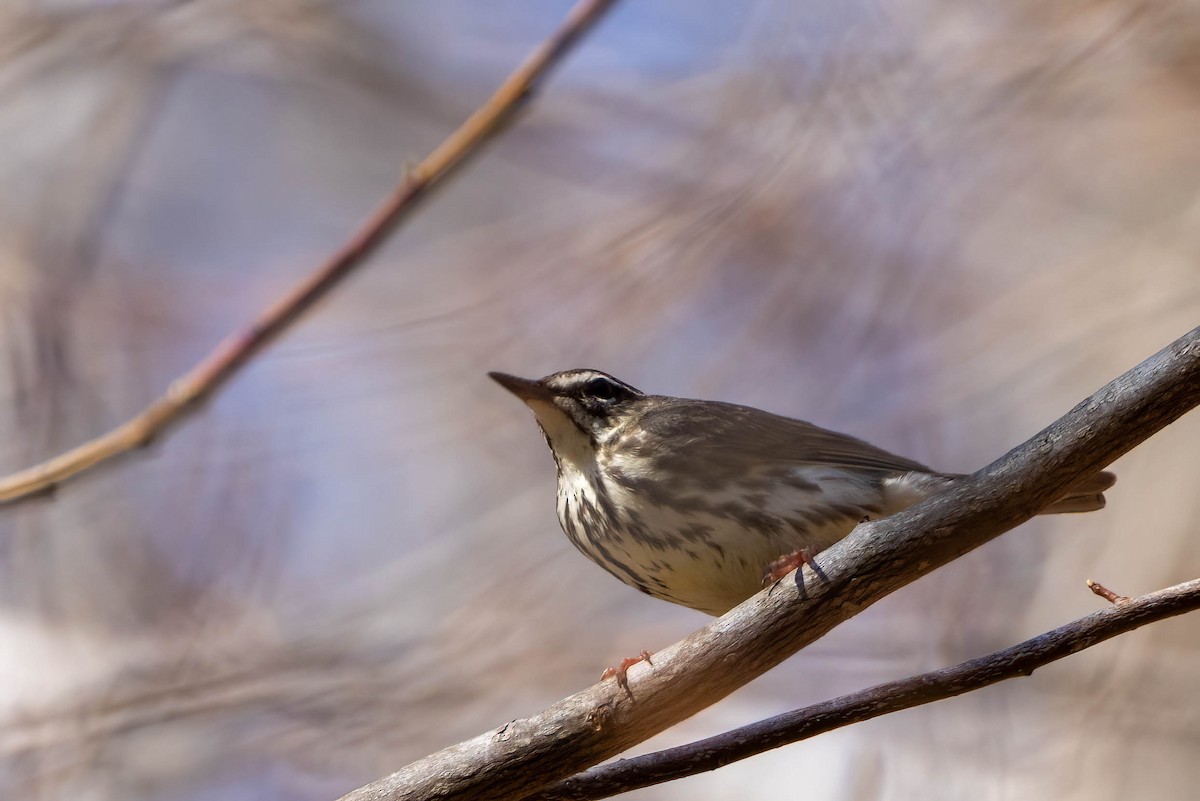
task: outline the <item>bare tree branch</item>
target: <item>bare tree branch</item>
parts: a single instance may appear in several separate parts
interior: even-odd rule
[[[540,801],[580,801],[598,799],[716,769],[760,753],[879,716],[967,693],[1008,679],[1031,675],[1036,669],[1146,624],[1200,609],[1200,578],[1133,599],[1118,595],[1119,603],[1003,650],[950,667],[886,683],[783,714],[695,742],[597,767],[554,785],[531,797]],[[1093,591],[1102,585],[1088,582]]]
[[[637,664],[629,672],[631,696],[606,681],[565,699],[533,717],[515,721],[417,761],[395,773],[347,794],[345,801],[397,799],[524,799],[543,787],[603,761],[711,705],[888,594],[1025,521],[1075,483],[1091,475],[1200,403],[1200,331],[1198,327],[1096,392],[1046,429],[947,491],[894,516],[865,523],[820,556],[820,577],[807,566],[676,644],[656,653],[653,665]]]
[[[575,42],[592,27],[616,0],[580,0],[557,30],[532,52],[479,109],[422,161],[411,168],[398,188],[342,247],[246,327],[230,335],[192,369],[171,383],[166,393],[133,418],[101,436],[42,463],[0,479],[0,503],[9,503],[52,490],[60,483],[98,465],[148,444],[214,393],[252,357],[299,318],[373,252],[426,193],[508,122]]]

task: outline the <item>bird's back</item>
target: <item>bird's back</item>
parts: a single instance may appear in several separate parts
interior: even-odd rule
[[[921,463],[896,455],[857,438],[818,427],[808,422],[730,403],[648,396],[641,414],[622,427],[614,446],[635,451],[639,457],[653,461],[661,471],[688,474],[707,466],[712,480],[723,471],[734,471],[735,476],[747,467],[807,465],[837,467],[874,471],[884,475],[912,471],[933,472]]]

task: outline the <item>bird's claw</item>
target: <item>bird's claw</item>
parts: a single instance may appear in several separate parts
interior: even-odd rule
[[[632,695],[629,686],[627,676],[628,669],[633,665],[643,661],[648,664],[653,665],[650,651],[643,650],[637,657],[631,657],[623,659],[619,665],[615,667],[610,667],[604,670],[601,676],[601,681],[615,677],[618,684],[626,693]]]
[[[801,549],[795,552],[785,555],[768,564],[762,576],[762,586],[765,587],[778,581],[793,571],[806,564],[815,569],[815,564],[812,554],[806,549]]]

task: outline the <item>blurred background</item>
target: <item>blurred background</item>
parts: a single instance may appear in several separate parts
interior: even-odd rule
[[[1200,301],[1200,2],[764,1],[745,3],[626,1],[578,49],[525,116],[435,195],[378,255],[195,416],[150,450],[63,487],[56,497],[0,510],[0,797],[44,799],[330,799],[432,751],[539,709],[586,685],[623,656],[675,642],[708,619],[630,591],[573,550],[555,522],[553,462],[527,410],[484,376],[491,368],[531,376],[580,365],[605,369],[647,391],[741,402],[848,432],[948,471],[973,471],[1024,440],[1099,386],[1197,324]],[[568,2],[209,0],[5,0],[0,10],[0,465],[5,474],[79,443],[127,418],[336,247],[416,161],[438,143],[565,14]],[[1012,683],[854,727],[631,798],[769,799],[784,791],[821,799],[1186,799],[1200,782],[1200,616],[1149,626]],[[1200,575],[1200,417],[1194,413],[1115,464],[1120,478],[1104,513],[1035,520],[883,601],[749,687],[640,749],[662,748],[875,683],[979,656],[1099,608],[1084,579],[1135,595]]]

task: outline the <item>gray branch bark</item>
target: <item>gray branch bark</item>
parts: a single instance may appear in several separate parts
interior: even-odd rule
[[[750,724],[715,736],[676,747],[596,767],[551,786],[531,797],[537,801],[583,801],[598,799],[720,768],[760,753],[879,716],[967,693],[1008,679],[1029,676],[1040,667],[1147,624],[1200,609],[1200,578],[1146,595],[1120,600],[1117,604],[1000,651],[950,667],[886,683]]]
[[[890,593],[1022,523],[1077,482],[1098,471],[1200,403],[1200,331],[1198,327],[1096,392],[1046,429],[944,493],[889,518],[866,523],[820,556],[821,577],[808,568],[750,599],[677,644],[655,654],[653,665],[639,664],[630,669],[630,695],[608,680],[567,698],[531,718],[517,720],[429,756],[345,796],[345,801],[408,799],[526,799],[548,785],[608,759],[718,701]]]

